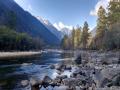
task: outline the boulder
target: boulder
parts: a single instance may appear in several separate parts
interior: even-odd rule
[[[78,86],[81,85],[81,80],[78,78],[67,78],[63,80],[64,85],[70,87]]]
[[[75,60],[75,63],[78,64],[82,64],[82,59],[80,54]]]
[[[46,76],[43,78],[43,82],[51,83],[53,80],[48,76]]]
[[[65,70],[71,70],[73,68],[69,65],[66,65],[65,68]]]
[[[50,65],[50,69],[55,69],[55,65]]]
[[[34,78],[30,79],[31,89],[32,90],[40,90],[39,84],[40,85],[39,81],[36,79],[32,79]]]
[[[65,69],[65,65],[62,63],[60,63],[56,65],[56,70],[62,71],[61,70]]]
[[[39,85],[39,80],[31,78],[30,81],[31,86],[34,86]]]
[[[67,77],[67,75],[62,75],[60,76],[55,77],[61,79],[66,79]]]
[[[25,87],[29,85],[29,81],[27,80],[22,80],[21,83],[22,86]]]

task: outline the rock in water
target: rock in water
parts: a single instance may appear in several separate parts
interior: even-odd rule
[[[82,59],[80,54],[75,61],[76,64],[82,64]]]
[[[65,69],[65,67],[64,63],[60,63],[56,65],[56,70],[57,70],[61,71]]]
[[[67,77],[67,75],[62,75],[60,76],[55,77],[61,79],[66,79]]]
[[[35,79],[31,79],[30,82],[31,86],[31,90],[40,90],[39,85],[40,85],[39,81]]]
[[[22,86],[25,87],[29,85],[29,81],[27,80],[22,80],[21,83]]]
[[[45,76],[43,79],[43,82],[51,83],[52,81],[52,80],[49,76]]]
[[[55,65],[51,65],[50,68],[51,69],[55,69]]]

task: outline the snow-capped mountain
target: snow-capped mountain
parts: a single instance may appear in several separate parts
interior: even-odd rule
[[[91,35],[94,37],[96,33],[97,27],[93,28],[93,30],[91,30]]]
[[[63,35],[70,35],[72,31],[71,29],[67,28],[62,28],[61,31]]]
[[[72,31],[73,26],[69,25],[66,25],[61,22],[57,22],[59,23],[54,23],[53,26],[57,28],[61,33],[62,31],[63,36],[66,35],[70,35]]]
[[[37,19],[47,27],[45,28],[47,28],[57,37],[61,40],[63,37],[63,36],[62,32],[61,32],[54,27],[49,21],[39,16],[37,16]]]

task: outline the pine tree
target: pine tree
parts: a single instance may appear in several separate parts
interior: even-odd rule
[[[89,27],[87,22],[85,22],[84,25],[81,38],[81,43],[83,48],[87,48],[88,40],[90,35],[88,31],[89,31]]]
[[[77,38],[76,37],[77,41],[77,48],[80,48],[80,44],[81,36],[81,27],[77,26],[76,32],[76,36]]]
[[[69,45],[69,38],[66,34],[62,40],[61,45],[61,47],[64,49],[69,49],[70,48]]]
[[[109,49],[113,49],[117,48],[120,49],[120,1],[118,0],[114,0],[110,1],[108,8],[108,15],[107,19],[108,27],[109,30],[107,31],[106,35],[105,39],[106,37],[106,47]]]
[[[108,23],[109,29],[112,29],[112,26],[117,23],[120,23],[120,1],[118,0],[119,1],[111,0],[108,7]]]
[[[104,47],[105,40],[104,42],[105,33],[107,28],[106,12],[105,9],[101,6],[98,11],[98,15],[97,26],[97,30],[95,38],[97,47],[99,49],[103,49]]]
[[[76,34],[74,26],[72,30],[71,40],[72,44],[72,48],[75,49],[76,45],[75,44],[76,41],[75,38]]]

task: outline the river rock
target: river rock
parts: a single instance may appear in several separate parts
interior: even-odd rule
[[[43,82],[51,83],[52,81],[52,80],[49,76],[45,76],[43,79]]]
[[[120,86],[120,74],[119,74],[115,76],[114,76],[112,80],[113,87],[114,86]]]
[[[66,79],[67,77],[67,75],[62,75],[60,76],[55,77],[61,79]]]
[[[30,79],[31,89],[32,90],[39,90],[40,89],[39,85],[40,87],[40,81],[36,79],[32,79],[34,78]]]
[[[31,86],[38,85],[39,85],[39,81],[36,79],[31,78],[30,81]]]
[[[81,84],[81,80],[78,78],[68,78],[63,80],[64,85],[71,87],[72,85],[72,87],[77,86],[79,86]]]
[[[57,70],[61,71],[65,69],[65,65],[62,63],[60,63],[56,65],[56,70]]]
[[[69,65],[66,65],[65,68],[65,70],[71,70],[73,68]]]
[[[55,69],[55,65],[50,65],[50,69]]]
[[[29,81],[27,80],[22,80],[21,83],[22,86],[25,87],[29,85]]]
[[[75,60],[75,63],[78,64],[82,64],[82,59],[80,54]]]

